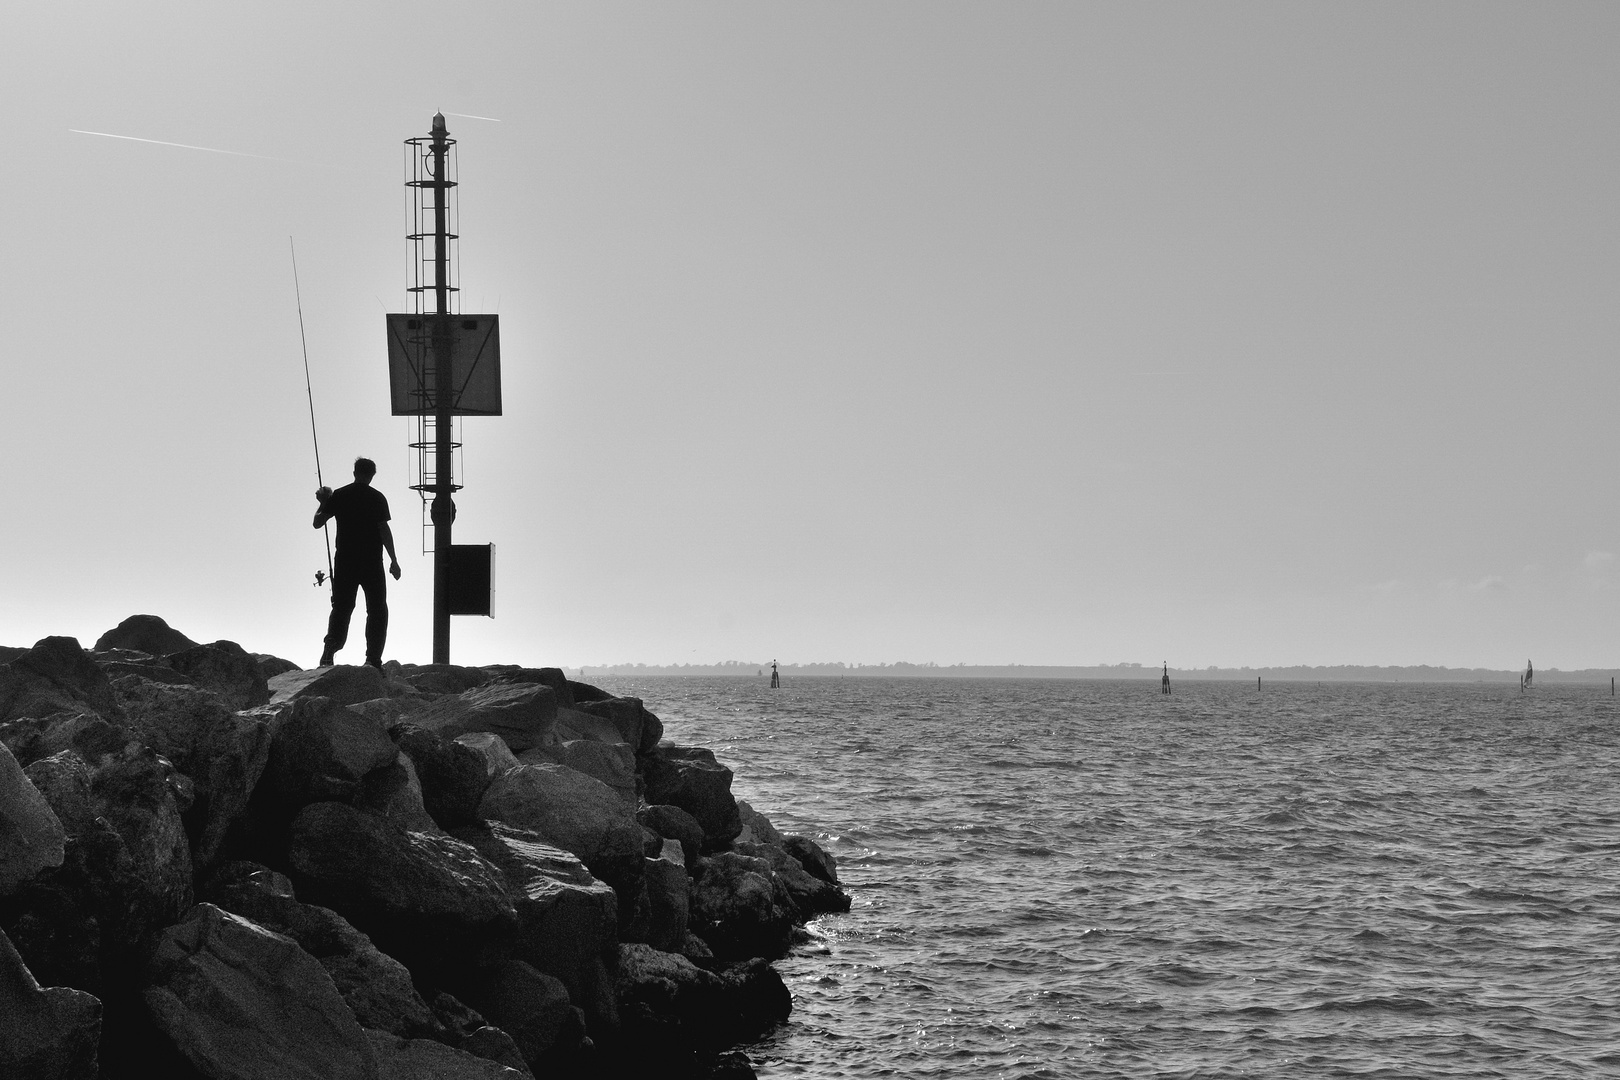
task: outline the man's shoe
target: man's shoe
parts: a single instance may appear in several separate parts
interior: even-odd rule
[[[327,651],[322,653],[318,666],[330,666],[334,665],[334,658],[331,652]]]
[[[384,669],[382,663],[379,659],[367,659],[366,664],[376,669],[380,672]]]

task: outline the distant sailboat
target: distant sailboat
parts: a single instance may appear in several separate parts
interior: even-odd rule
[[[1527,660],[1527,666],[1526,671],[1521,677],[1521,692],[1528,689],[1533,688],[1533,676],[1534,678],[1533,664]]]

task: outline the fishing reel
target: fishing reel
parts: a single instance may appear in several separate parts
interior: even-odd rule
[[[317,570],[314,575],[314,580],[313,585],[318,588],[325,584],[328,579],[328,574],[324,571]]]

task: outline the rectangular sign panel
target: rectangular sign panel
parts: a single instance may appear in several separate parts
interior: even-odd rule
[[[391,405],[392,415],[416,415],[435,412],[441,367],[437,362],[435,343],[448,342],[450,361],[446,369],[454,415],[502,415],[498,319],[494,314],[419,315],[413,314],[387,314],[387,326]]]

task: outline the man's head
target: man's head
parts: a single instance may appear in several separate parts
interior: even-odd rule
[[[357,457],[354,462],[353,472],[356,483],[369,484],[375,475],[377,470],[375,463],[370,459],[363,457]]]

